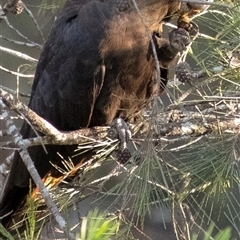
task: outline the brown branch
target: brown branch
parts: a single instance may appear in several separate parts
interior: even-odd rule
[[[88,143],[89,147],[93,147],[101,145],[109,145],[114,142],[119,141],[116,139],[117,140],[112,140],[107,137],[109,127],[93,127],[95,128],[87,129],[83,129],[65,133],[60,132],[60,136],[57,137],[57,139],[52,137],[53,136],[46,136],[33,138],[23,139],[24,144],[27,148],[29,147],[36,146],[44,144],[45,145],[71,145]],[[1,142],[0,145],[0,149],[8,149],[17,150],[18,146],[13,142],[11,141],[7,141],[9,142]]]
[[[60,133],[59,132],[58,130],[45,120],[40,117],[34,112],[30,109],[24,104],[16,100],[12,95],[0,88],[0,95],[2,98],[4,103],[10,110],[14,110],[15,111],[26,118],[28,120],[29,120],[36,129],[37,130],[47,135],[51,136],[55,136]]]
[[[59,131],[51,124],[42,118],[40,116],[30,109],[24,104],[15,99],[12,95],[0,88],[0,96],[2,97],[3,101],[8,107],[10,109],[15,111],[26,118],[32,125],[36,130],[42,133],[47,136],[47,140],[49,143],[64,144],[69,144],[69,145],[78,143],[82,143],[90,140],[97,139],[101,139],[107,135],[107,131],[110,127],[96,127],[89,129],[80,129],[76,131],[70,132],[68,133]]]
[[[179,137],[179,141],[184,136],[200,136],[211,133],[214,134],[225,133],[238,133],[239,131],[240,118],[237,117],[239,108],[240,110],[240,105],[236,99],[235,103],[231,98],[231,104],[227,101],[215,102],[212,100],[185,104],[183,109],[182,105],[175,105],[168,108],[157,114],[157,122],[158,126],[157,139],[164,137]],[[92,145],[98,144],[104,140],[108,140],[109,131],[113,130],[109,127],[97,127],[81,129],[70,132],[61,132],[22,103],[14,99],[11,95],[0,88],[0,95],[7,106],[11,109],[19,113],[29,121],[36,130],[47,136],[23,140],[27,147],[43,144],[70,145],[87,143],[91,142]],[[2,148],[16,148],[15,144],[11,142],[1,143]],[[144,132],[142,132],[135,137],[142,137]],[[117,139],[117,133],[111,137]],[[149,124],[146,118],[146,125]],[[147,126],[145,133],[149,128]]]

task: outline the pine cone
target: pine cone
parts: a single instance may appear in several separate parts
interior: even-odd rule
[[[175,68],[175,72],[176,76],[177,77],[179,81],[184,82],[182,83],[188,82],[190,81],[192,76],[192,72],[190,67],[188,63],[186,62],[181,62],[183,63],[179,63]]]
[[[116,156],[116,158],[119,163],[124,164],[128,162],[128,161],[132,156],[130,152],[126,147],[125,149],[121,150],[122,149],[115,150]]]

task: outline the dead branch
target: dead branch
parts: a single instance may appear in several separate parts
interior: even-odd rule
[[[100,139],[106,137],[109,129],[109,127],[96,127],[89,129],[81,129],[74,131],[66,133],[67,132],[62,132],[58,130],[52,125],[48,122],[42,118],[24,104],[15,99],[12,95],[0,88],[0,96],[2,97],[3,101],[8,107],[10,109],[15,111],[29,121],[36,130],[47,136],[43,138],[37,138],[33,140],[24,140],[28,147],[30,146],[42,144],[41,143],[42,140],[46,144],[56,144],[63,145],[63,144],[67,145],[78,144],[87,142],[91,141],[96,142]],[[17,147],[11,143],[4,146],[8,146]]]
[[[176,137],[191,136],[201,136],[207,134],[235,133],[239,133],[239,126],[240,122],[239,113],[240,105],[235,96],[236,102],[232,99],[223,101],[217,99],[217,101],[212,100],[206,101],[186,103],[184,105],[173,105],[163,110],[157,114],[158,131],[155,135],[158,140],[164,137]],[[94,145],[99,143],[108,137],[108,133],[111,128],[109,127],[97,127],[81,129],[70,132],[62,132],[57,129],[30,109],[24,104],[14,99],[12,95],[0,88],[0,95],[7,106],[21,115],[29,121],[36,130],[44,134],[44,137],[39,137],[23,140],[26,147],[34,146],[42,144],[71,145],[90,142]],[[17,148],[16,144],[12,142],[1,143],[1,148]],[[146,125],[148,125],[148,115],[146,118]],[[141,138],[144,131],[140,131]],[[147,131],[149,127],[145,127],[145,131]],[[117,138],[117,134],[114,135],[113,138]],[[139,139],[139,133],[135,136]],[[138,128],[138,125],[133,127]]]

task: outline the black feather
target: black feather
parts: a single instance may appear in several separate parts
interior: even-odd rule
[[[150,41],[145,28],[134,7],[129,5],[126,11],[120,12],[116,6],[116,0],[97,1],[87,0],[68,0],[60,16],[56,22],[45,44],[36,70],[29,107],[60,130],[69,131],[88,127],[106,125],[112,122],[114,118],[121,117],[127,121],[134,119],[140,110],[144,108],[158,88],[156,79],[155,60],[152,53]],[[12,165],[8,182],[5,189],[0,211],[1,216],[12,210],[16,211],[28,192],[30,176],[17,152]],[[144,18],[149,25],[150,32],[155,33],[161,28],[162,20],[174,15],[179,9],[179,2],[168,0],[146,0],[139,3],[140,10],[145,10]],[[60,163],[60,159],[56,152],[67,158],[76,146],[47,146],[47,153],[39,146],[28,149],[41,178],[51,171],[53,175],[58,175],[49,162]],[[170,60],[164,52],[164,48],[169,46],[168,40],[161,38],[156,47],[163,54],[158,56],[160,64],[163,68],[162,75],[165,87],[167,80],[167,67]],[[35,137],[35,133],[25,121],[21,131],[23,138]],[[2,219],[2,223],[6,226],[12,216]],[[75,159],[75,164],[80,159]]]

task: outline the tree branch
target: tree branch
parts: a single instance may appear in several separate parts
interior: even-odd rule
[[[158,134],[157,138],[169,137],[198,136],[213,133],[239,133],[240,118],[236,116],[239,114],[240,105],[236,96],[235,101],[232,99],[222,101],[220,96],[218,100],[201,101],[175,105],[172,105],[157,114],[158,124]],[[24,144],[28,147],[43,144],[68,145],[81,144],[85,143],[98,144],[105,138],[107,139],[111,127],[107,126],[103,127],[97,127],[81,129],[70,132],[62,132],[57,129],[30,109],[24,104],[14,99],[12,95],[0,88],[0,95],[3,99],[4,103],[11,109],[17,112],[29,121],[36,130],[47,136],[28,139],[24,139]],[[6,142],[1,144],[1,148],[16,148],[17,146],[12,142]],[[117,134],[113,134],[113,138],[117,138]],[[146,119],[146,124],[148,121],[148,116]],[[135,137],[139,137],[138,133]],[[142,130],[141,135],[142,137],[143,132]]]

